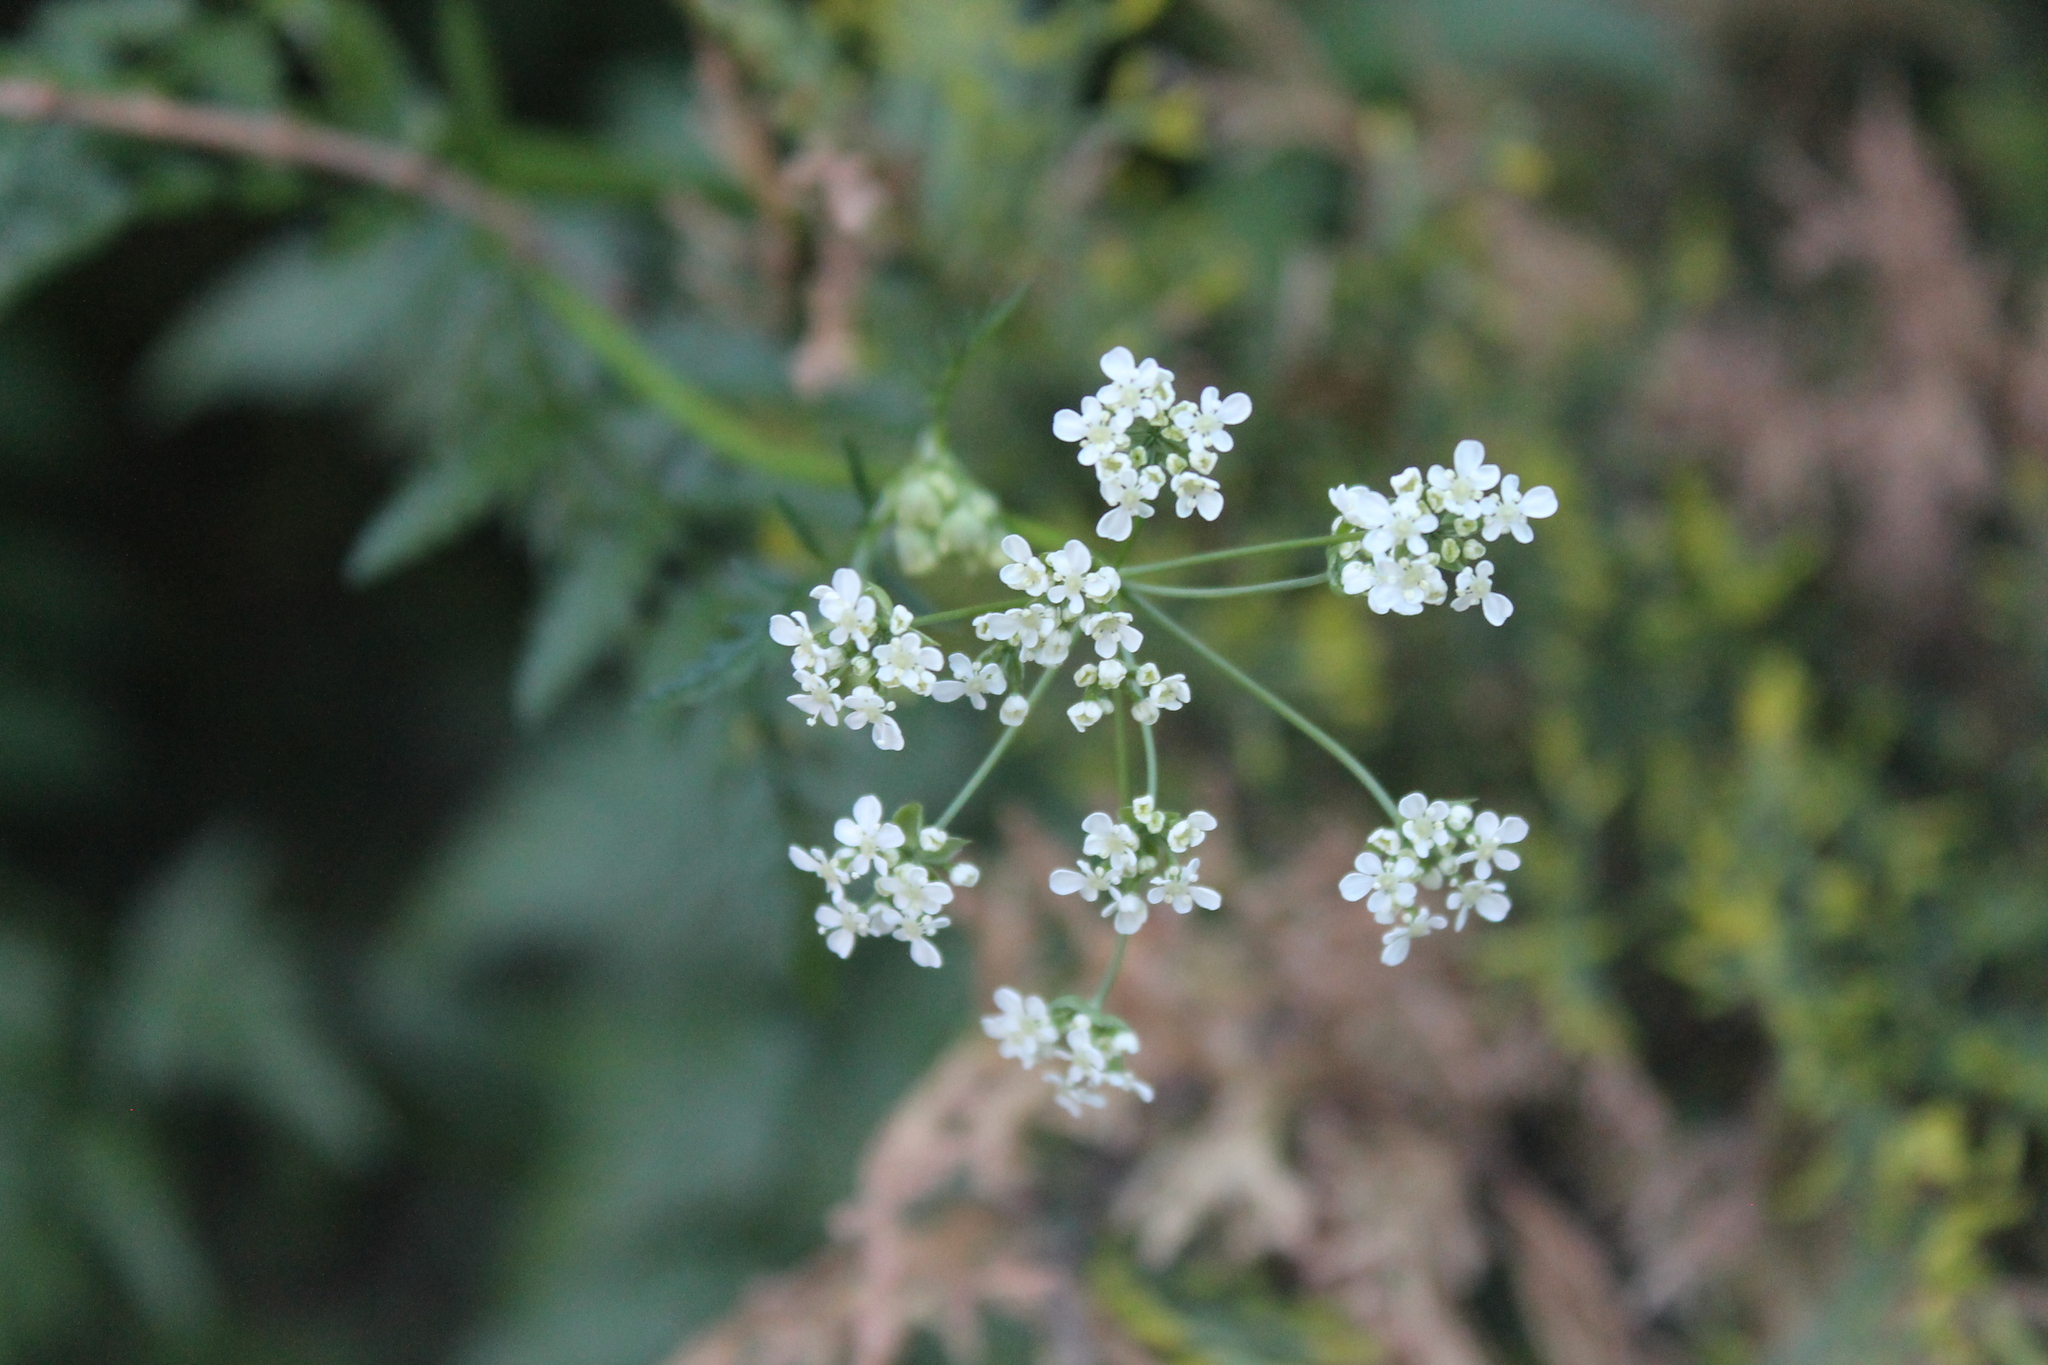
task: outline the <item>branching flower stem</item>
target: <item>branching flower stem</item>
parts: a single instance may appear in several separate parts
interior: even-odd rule
[[[1128,578],[1256,555],[1300,549],[1325,547],[1358,537],[1355,529],[1340,533],[1272,542],[1129,566],[1121,569],[1122,577]]]
[[[1320,572],[1295,578],[1251,584],[1210,587],[1186,587],[1146,584],[1142,591],[1158,596],[1189,598],[1222,598],[1292,590],[1327,585],[1328,575]]]
[[[74,90],[35,77],[0,78],[0,120],[63,124],[315,170],[420,200],[468,223],[496,241],[510,257],[516,274],[540,303],[600,359],[620,386],[729,459],[771,475],[808,483],[843,484],[842,462],[828,452],[769,432],[667,367],[618,316],[556,269],[540,220],[527,204],[412,148],[306,122],[287,114],[244,111],[171,100],[153,93],[114,93]]]
[[[1090,1011],[1100,1013],[1120,971],[1131,935],[1118,934],[1104,975],[1090,1002]]]
[[[941,828],[949,827],[956,816],[996,766],[1021,729],[1021,726],[1006,726],[988,754],[935,822]],[[1046,668],[1027,697],[1034,711],[1041,696],[1058,669]]]
[[[1133,585],[1125,586],[1142,612],[1186,644],[1219,670],[1332,756],[1358,780],[1398,825],[1401,818],[1394,801],[1381,783],[1358,758],[1325,731],[1161,610],[1146,597],[1147,590]]]

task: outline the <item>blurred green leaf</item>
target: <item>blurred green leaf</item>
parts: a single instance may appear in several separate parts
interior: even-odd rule
[[[73,129],[0,124],[0,307],[47,273],[102,245],[125,223],[132,207],[128,190],[89,149],[85,135]]]

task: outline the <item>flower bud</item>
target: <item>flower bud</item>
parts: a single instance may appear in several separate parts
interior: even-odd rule
[[[1014,727],[1022,725],[1030,713],[1030,704],[1026,697],[1020,693],[1009,696],[1002,705],[999,712],[999,719],[1005,725]]]

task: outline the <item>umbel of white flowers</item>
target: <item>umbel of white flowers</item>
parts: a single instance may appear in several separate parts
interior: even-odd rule
[[[1094,469],[1107,511],[1097,520],[1096,535],[1118,542],[1130,538],[1135,518],[1149,518],[1161,491],[1173,492],[1176,515],[1214,521],[1224,508],[1220,485],[1213,477],[1218,455],[1233,450],[1234,439],[1227,428],[1245,421],[1252,412],[1251,398],[1240,392],[1223,399],[1215,386],[1204,389],[1199,402],[1176,401],[1172,373],[1150,358],[1137,362],[1129,349],[1118,345],[1100,358],[1100,369],[1109,382],[1075,408],[1057,412],[1052,430],[1059,439],[1079,444],[1078,462]]]
[[[1129,1070],[1126,1059],[1140,1050],[1139,1036],[1121,1021],[1068,996],[1049,1003],[1037,995],[1025,996],[1005,985],[993,993],[998,1013],[981,1018],[982,1031],[997,1041],[1000,1055],[1018,1060],[1027,1072],[1035,1072],[1056,1087],[1056,1102],[1078,1117],[1085,1107],[1103,1107],[1105,1087],[1124,1090],[1149,1103],[1155,1095],[1151,1087]]]
[[[830,950],[842,959],[849,957],[860,937],[890,937],[907,943],[913,962],[932,969],[942,965],[942,954],[929,938],[952,922],[942,911],[953,901],[955,887],[971,887],[979,883],[978,867],[955,860],[967,841],[951,837],[944,829],[923,824],[921,808],[913,803],[902,808],[885,822],[880,799],[871,793],[856,800],[851,815],[835,822],[835,849],[789,847],[791,864],[822,879],[828,899],[814,910],[814,919]],[[871,877],[871,891],[858,893],[856,884]]]
[[[1510,846],[1526,838],[1529,828],[1522,817],[1485,811],[1475,815],[1470,805],[1430,800],[1417,791],[1404,797],[1396,807],[1401,817],[1397,826],[1374,830],[1350,872],[1339,883],[1340,894],[1348,901],[1364,900],[1377,921],[1390,926],[1383,936],[1382,963],[1395,966],[1405,960],[1413,940],[1447,927],[1462,931],[1472,911],[1491,922],[1500,922],[1512,908],[1503,883],[1492,879],[1495,870],[1512,871],[1520,866],[1520,854]],[[1448,888],[1441,907],[1455,914],[1455,924],[1421,896],[1423,891],[1436,892]]]
[[[1447,600],[1456,612],[1479,606],[1488,622],[1498,627],[1514,612],[1511,600],[1493,587],[1494,568],[1485,548],[1505,533],[1524,544],[1534,539],[1530,520],[1553,516],[1559,503],[1548,485],[1521,491],[1518,477],[1486,462],[1482,443],[1465,439],[1455,447],[1453,467],[1431,465],[1426,475],[1412,466],[1392,479],[1392,497],[1362,485],[1331,488],[1329,497],[1338,514],[1332,525],[1333,535],[1355,529],[1360,538],[1339,543],[1331,551],[1332,571],[1345,594],[1365,596],[1373,612],[1412,615]]]

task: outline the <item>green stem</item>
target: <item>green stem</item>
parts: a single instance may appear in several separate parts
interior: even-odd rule
[[[723,456],[772,476],[805,483],[844,486],[848,480],[844,462],[831,452],[800,441],[777,438],[706,391],[678,375],[652,353],[628,325],[591,296],[551,269],[529,264],[519,274],[538,301],[600,359],[620,385]]]
[[[917,627],[947,622],[1027,603],[1032,599],[1025,597],[1018,597],[998,602],[945,610],[916,617],[912,624]]]
[[[1357,538],[1363,533],[1353,529],[1333,534],[1280,541],[1205,553],[1169,560],[1139,564],[1119,570],[1124,578],[1261,554],[1308,548],[1324,547]]]
[[[1022,728],[1018,726],[1004,726],[1004,731],[982,762],[938,818],[936,824],[942,828],[950,827],[953,820],[994,768]],[[1035,712],[1038,701],[1056,670],[1047,667],[1027,698]]]
[[[1146,794],[1148,799],[1157,804],[1158,769],[1156,742],[1154,732],[1155,726],[1140,726],[1146,762]]]
[[[1124,709],[1118,705],[1112,718],[1119,810],[1130,805],[1130,770]]]
[[[1211,587],[1183,587],[1145,584],[1143,591],[1159,596],[1190,598],[1219,598],[1285,591],[1321,585],[1327,583],[1327,574],[1321,572],[1295,578],[1251,584]]]
[[[1398,825],[1400,818],[1396,805],[1384,787],[1363,763],[1340,743],[1298,711],[1143,597],[1144,589],[1127,588],[1144,613],[1180,639],[1233,681],[1250,693],[1332,756],[1358,780]]]
[[[1108,995],[1121,969],[1130,936],[1119,933],[1103,978],[1090,1002],[1090,1013],[1098,1013],[1102,1010]]]

